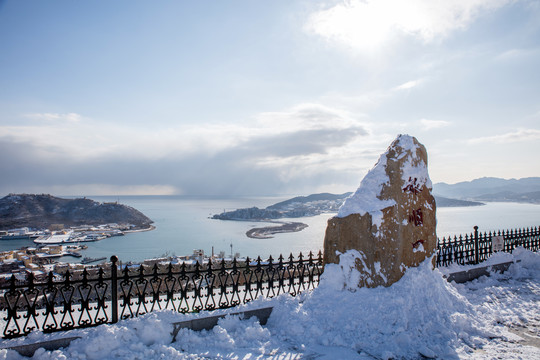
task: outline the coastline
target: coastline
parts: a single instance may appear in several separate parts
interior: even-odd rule
[[[281,233],[298,232],[308,227],[308,225],[303,223],[297,222],[281,222],[273,221],[273,222],[282,224],[278,226],[272,226],[256,228],[251,229],[246,232],[246,236],[250,238],[257,239],[269,239],[274,237],[270,235]]]
[[[129,230],[125,230],[124,233],[135,233],[142,232],[151,231],[157,228],[153,225],[149,225],[149,227],[140,229]]]

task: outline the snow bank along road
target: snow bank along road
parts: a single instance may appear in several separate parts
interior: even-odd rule
[[[442,359],[540,359],[540,255],[517,248],[512,258],[521,262],[512,265],[505,274],[496,274],[463,284],[448,283],[444,280],[440,271],[434,270],[426,263],[415,269],[410,269],[401,280],[389,288],[355,289],[357,272],[349,268],[355,262],[354,252],[346,253],[339,265],[327,265],[320,285],[317,289],[294,298],[287,295],[271,299],[261,299],[235,309],[239,311],[262,307],[273,306],[274,310],[265,326],[261,326],[256,319],[242,320],[235,316],[226,316],[213,330],[197,332],[186,329],[179,330],[176,342],[172,343],[172,323],[202,316],[205,314],[181,314],[170,311],[159,311],[112,325],[104,325],[94,328],[54,334],[31,333],[28,337],[2,341],[2,347],[38,342],[60,337],[79,336],[69,347],[51,352],[39,348],[33,359],[393,359],[437,358]],[[16,351],[0,349],[0,359],[23,359]]]

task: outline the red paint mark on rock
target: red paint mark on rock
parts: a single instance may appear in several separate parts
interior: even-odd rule
[[[413,248],[415,248],[415,249],[419,247],[421,243],[422,245],[424,242],[425,241],[421,239],[419,240],[415,241],[417,242],[412,243]]]
[[[405,192],[410,192],[416,194],[420,193],[420,185],[417,181],[419,180],[416,178],[413,179],[410,177],[409,176],[408,183],[402,190]]]
[[[412,211],[413,212],[409,215],[408,222],[410,223],[414,223],[415,226],[422,226],[423,224],[423,216],[422,209],[420,208],[417,209]]]

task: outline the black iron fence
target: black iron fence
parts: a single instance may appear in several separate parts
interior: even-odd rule
[[[61,275],[50,272],[45,280],[39,281],[31,272],[25,282],[18,282],[13,275],[8,285],[0,287],[0,310],[4,315],[2,326],[4,338],[12,338],[26,335],[35,330],[50,332],[89,327],[107,323],[115,323],[120,319],[135,317],[159,309],[169,309],[184,313],[227,308],[246,303],[262,296],[272,298],[284,292],[294,296],[301,292],[314,288],[318,285],[322,271],[322,254],[315,255],[310,252],[306,258],[301,254],[295,259],[292,254],[287,260],[281,256],[275,260],[271,257],[263,261],[260,257],[255,260],[250,259],[214,262],[210,260],[191,264],[183,263],[148,266],[142,265],[119,269],[117,256],[112,256],[110,264],[103,267],[75,272],[68,271]]]
[[[141,315],[155,310],[166,309],[184,313],[227,308],[246,303],[262,296],[271,297],[286,293],[294,296],[301,292],[315,288],[318,284],[323,270],[322,253],[315,255],[311,253],[305,258],[301,253],[296,259],[291,255],[286,259],[281,256],[277,259],[236,259],[214,263],[210,260],[191,264],[184,262],[176,264],[171,263],[120,267],[116,256],[111,256],[111,262],[104,266],[57,274],[51,272],[44,278],[36,278],[31,272],[24,281],[18,281],[14,275],[7,284],[0,286],[0,312],[4,315],[0,322],[4,338],[13,338],[26,335],[35,330],[50,332],[95,326]],[[512,252],[515,247],[521,246],[536,252],[540,247],[540,229],[536,228],[481,233],[476,226],[474,234],[438,239],[436,265],[440,267],[452,264],[476,264],[485,260],[494,252],[493,246],[496,239],[502,251]]]
[[[477,264],[486,260],[493,254],[495,245],[499,245],[499,251],[503,251],[511,253],[516,247],[520,246],[533,251],[538,251],[540,248],[540,231],[539,227],[491,232],[478,233],[478,227],[474,226],[474,232],[470,234],[444,238],[438,240],[436,264],[437,267],[446,266],[456,263],[460,265]]]

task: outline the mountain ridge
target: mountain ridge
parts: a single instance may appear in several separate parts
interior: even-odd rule
[[[0,199],[0,230],[27,227],[37,229],[44,229],[53,224],[62,224],[66,226],[89,225],[101,225],[112,223],[132,224],[139,228],[147,228],[154,222],[137,210],[129,206],[116,203],[100,203],[87,198],[67,199],[57,197],[47,194],[11,194]]]
[[[211,218],[221,220],[236,220],[240,221],[247,220],[274,220],[282,218],[293,218],[315,216],[324,213],[333,212],[337,212],[346,198],[352,194],[351,191],[343,194],[320,193],[303,196],[298,196],[269,206],[263,209],[256,207],[238,209],[231,211],[226,211],[222,213],[213,215]],[[436,203],[438,207],[450,207],[473,206],[485,205],[483,203],[435,196]]]
[[[448,184],[443,182],[434,184],[434,188],[433,193],[437,195],[447,197],[465,200],[494,201],[512,201],[532,203],[540,203],[540,199],[536,194],[540,189],[540,177],[530,177],[518,179],[506,179],[491,177],[484,177],[470,181],[461,182],[454,184]],[[506,199],[501,194],[505,193],[511,195]]]

